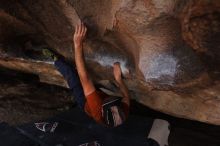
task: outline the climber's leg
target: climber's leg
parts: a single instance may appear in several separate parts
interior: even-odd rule
[[[59,59],[55,61],[55,66],[58,70],[63,76],[67,82],[77,103],[81,109],[84,109],[85,101],[86,101],[85,98],[82,86],[76,69],[73,67],[72,67],[63,60],[65,59]]]

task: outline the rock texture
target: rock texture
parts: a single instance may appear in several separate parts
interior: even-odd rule
[[[29,122],[34,120],[38,120],[42,119],[47,118],[62,111],[67,109],[73,105],[73,101],[71,96],[67,89],[42,83],[39,83],[38,76],[30,74],[20,72],[16,72],[12,70],[1,68],[0,73],[1,78],[0,83],[0,118],[1,116],[0,122],[4,121],[13,124],[20,124],[25,122]]]
[[[84,0],[52,0],[24,1],[0,0],[0,65],[4,67],[21,71],[39,76],[41,82],[67,87],[62,77],[48,60],[45,60],[40,52],[43,48],[48,47],[52,48],[64,56],[68,60],[74,64],[72,56],[72,36],[75,24],[81,19],[89,28],[87,39],[84,45],[85,56],[87,61],[87,66],[95,82],[99,83],[103,83],[106,87],[110,86],[107,81],[112,82],[113,78],[112,71],[112,64],[117,61],[121,63],[124,77],[127,84],[132,95],[132,98],[149,107],[175,116],[220,125],[220,118],[219,114],[220,110],[219,98],[220,56],[219,46],[220,30],[220,1],[194,0],[101,0],[103,1],[95,0],[90,1]]]

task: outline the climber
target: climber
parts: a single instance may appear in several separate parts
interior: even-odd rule
[[[124,81],[123,83],[120,65],[118,62],[113,64],[113,73],[116,81],[121,92],[123,96],[123,98],[115,97],[110,96],[106,94],[98,89],[96,89],[86,69],[83,54],[83,41],[86,35],[87,29],[83,23],[82,23],[78,25],[76,25],[74,36],[73,38],[75,51],[75,61],[77,69],[77,70],[86,99],[85,105],[83,106],[86,112],[87,113],[92,117],[99,123],[102,123],[108,126],[113,127],[120,125],[123,123],[128,115],[130,101],[127,87],[126,87]]]
[[[44,50],[44,54],[53,58],[55,66],[62,75],[63,75],[67,82],[79,107],[82,109],[91,117],[98,123],[105,125],[108,127],[115,127],[121,125],[125,121],[128,116],[129,111],[130,101],[128,90],[122,78],[122,73],[119,61],[113,64],[113,72],[116,83],[122,93],[122,97],[110,96],[95,87],[89,74],[85,66],[83,51],[83,42],[86,35],[87,29],[83,23],[81,23],[75,27],[75,32],[73,38],[73,52],[75,50],[75,59],[76,69],[72,67],[65,62],[63,57],[61,57],[54,52],[50,50],[46,49]]]

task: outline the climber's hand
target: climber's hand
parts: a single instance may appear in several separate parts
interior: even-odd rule
[[[78,24],[77,24],[75,28],[75,32],[73,38],[75,48],[82,48],[83,41],[85,38],[87,30],[86,26],[82,23]]]
[[[115,62],[113,66],[113,71],[115,79],[118,83],[122,81],[122,73],[121,69],[120,64],[119,62]]]

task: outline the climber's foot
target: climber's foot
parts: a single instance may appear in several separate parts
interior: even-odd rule
[[[49,49],[43,49],[42,52],[45,58],[49,60],[55,61],[59,59],[58,58],[57,54],[53,51]]]

